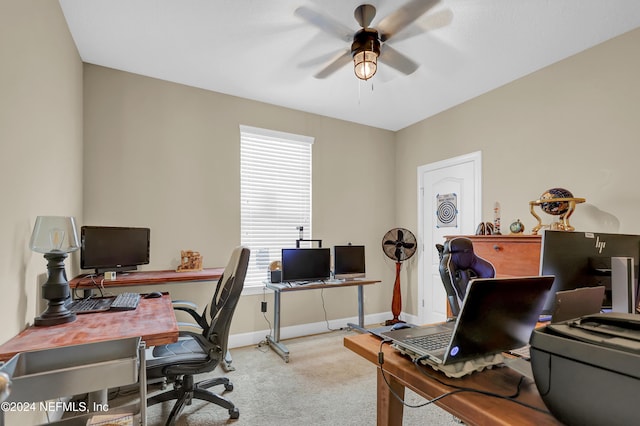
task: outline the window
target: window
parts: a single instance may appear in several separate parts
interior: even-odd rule
[[[313,138],[240,125],[241,142],[241,243],[251,249],[251,256],[244,287],[260,286],[268,276],[268,269],[270,262],[281,259],[281,248],[295,247],[295,242],[300,236],[299,228],[303,226],[304,238],[311,239],[311,178],[312,164],[311,159]]]

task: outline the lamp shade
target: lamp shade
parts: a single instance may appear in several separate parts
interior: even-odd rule
[[[62,216],[38,216],[36,220],[30,242],[30,247],[33,251],[46,254],[49,253],[68,253],[80,249],[74,217]]]

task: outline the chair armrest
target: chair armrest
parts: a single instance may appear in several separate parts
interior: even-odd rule
[[[202,315],[196,312],[197,306],[195,303],[189,301],[183,300],[176,300],[172,302],[172,306],[174,310],[178,311],[182,311],[187,313],[194,319],[198,326],[202,329],[207,329],[209,326],[204,316],[204,311]]]
[[[197,305],[194,303],[190,301],[184,300],[173,300],[172,303],[172,307],[173,305],[174,309],[179,308],[191,309],[195,311],[197,309]]]
[[[177,324],[180,330],[190,329],[194,331],[195,332],[202,332],[203,328],[198,325],[199,324],[184,322],[177,322]]]

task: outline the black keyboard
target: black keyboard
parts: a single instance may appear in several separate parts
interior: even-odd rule
[[[116,296],[110,307],[110,310],[135,310],[137,307],[141,298],[140,294],[136,293],[121,293]]]

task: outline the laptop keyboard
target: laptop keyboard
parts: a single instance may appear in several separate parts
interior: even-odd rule
[[[78,314],[101,312],[109,310],[135,310],[139,303],[141,296],[137,293],[121,293],[114,297],[96,298],[91,298],[76,300],[67,305],[67,309],[71,312]]]
[[[441,332],[429,335],[405,339],[404,341],[409,344],[422,348],[423,350],[430,351],[446,348],[450,341],[452,333],[450,330]]]
[[[78,314],[100,312],[108,310],[113,302],[114,298],[109,297],[107,298],[91,298],[76,300],[67,305],[67,308],[70,312]]]

